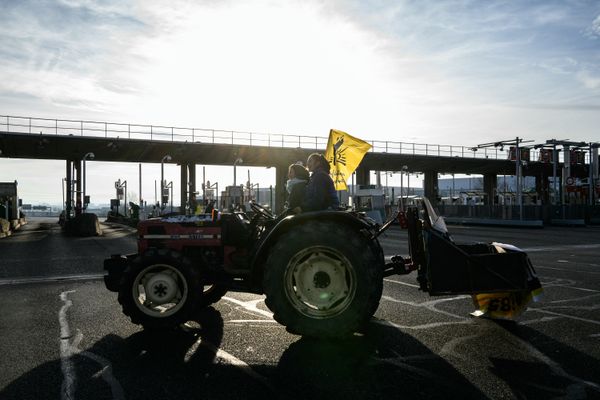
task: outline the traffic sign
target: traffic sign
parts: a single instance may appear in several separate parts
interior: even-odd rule
[[[566,184],[570,186],[574,185],[575,181],[576,180],[572,177],[567,177],[566,180]]]

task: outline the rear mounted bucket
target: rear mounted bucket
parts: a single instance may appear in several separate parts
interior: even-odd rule
[[[511,246],[481,243],[465,244],[457,244],[450,237],[443,219],[438,217],[427,199],[423,199],[423,220],[419,219],[419,210],[415,207],[410,207],[407,211],[407,221],[409,237],[409,244],[412,263],[418,268],[418,279],[421,290],[426,291],[431,295],[467,294],[507,292],[516,292],[535,289],[540,286],[527,254]]]
[[[468,245],[457,245],[433,230],[424,231],[424,237],[426,244],[426,255],[428,290],[431,295],[455,294],[460,293],[466,294],[520,291],[527,290],[530,265],[526,253],[520,252],[494,253],[493,246],[484,244]],[[468,253],[476,250],[475,254]],[[481,252],[487,250],[486,254]]]

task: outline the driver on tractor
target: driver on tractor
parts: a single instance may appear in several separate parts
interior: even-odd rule
[[[306,191],[302,211],[314,211],[331,209],[335,210],[339,208],[339,202],[333,181],[330,175],[330,167],[328,162],[322,154],[314,153],[307,158],[307,167],[311,175],[308,183],[306,187]]]

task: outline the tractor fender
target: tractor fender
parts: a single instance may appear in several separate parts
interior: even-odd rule
[[[104,260],[104,269],[106,273],[103,278],[104,278],[105,285],[108,290],[115,292],[119,292],[119,286],[123,273],[125,270],[137,256],[137,254],[128,254],[126,255],[114,254],[109,258]]]
[[[280,220],[265,236],[260,242],[256,250],[252,259],[251,266],[252,286],[256,288],[261,288],[262,284],[263,266],[269,253],[270,248],[276,243],[279,237],[289,231],[305,223],[316,219],[320,221],[332,221],[351,229],[358,231],[362,231],[365,236],[371,239],[375,248],[373,249],[377,256],[383,260],[383,251],[375,235],[372,234],[372,227],[366,222],[358,218],[347,212],[327,210],[323,211],[308,212],[287,216]]]

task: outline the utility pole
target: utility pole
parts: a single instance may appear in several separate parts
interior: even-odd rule
[[[523,210],[522,205],[522,182],[521,157],[519,144],[520,140],[519,137],[516,137],[515,143],[516,173],[516,179],[517,189],[516,187],[517,195],[517,203],[519,206],[519,210],[520,220],[524,219],[522,215]]]
[[[144,207],[142,195],[142,166],[140,162],[139,164],[139,205],[141,210],[144,210]]]

